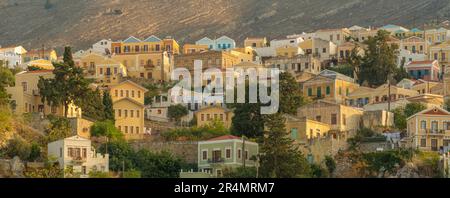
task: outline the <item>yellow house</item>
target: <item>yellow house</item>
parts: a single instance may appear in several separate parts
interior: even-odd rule
[[[331,130],[339,132],[349,132],[349,134],[353,134],[362,127],[362,121],[361,119],[363,115],[363,110],[356,108],[326,101],[316,101],[312,103],[299,108],[297,111],[297,117],[306,117],[306,119],[313,120],[319,122],[324,123],[329,125]]]
[[[289,58],[304,54],[304,52],[300,47],[296,47],[288,45],[284,45],[286,46],[283,46],[276,48],[276,55],[279,57],[285,57]]]
[[[407,50],[413,53],[423,54],[427,54],[428,52],[428,44],[425,39],[416,36],[412,36],[401,40],[399,48],[402,49]]]
[[[64,116],[64,106],[56,107],[51,107],[46,103],[42,103],[41,98],[39,93],[38,84],[40,77],[46,78],[46,79],[55,77],[51,70],[37,70],[35,71],[24,71],[19,73],[15,75],[15,86],[6,88],[7,92],[11,95],[11,99],[15,105],[13,109],[16,114],[20,115],[26,113],[39,113],[43,115],[47,115],[51,114],[59,116]],[[68,111],[68,117],[81,117],[81,108],[74,106],[76,105],[70,104]]]
[[[355,83],[353,78],[344,75],[333,71],[327,70],[323,70],[319,75],[308,80],[303,83],[303,95],[308,97],[312,99],[321,99],[337,103],[344,104],[347,98],[347,96],[359,87],[359,85]]]
[[[339,45],[345,42],[347,37],[348,37],[352,34],[351,33],[348,28],[341,28],[337,29],[322,29],[315,32],[316,33],[316,37],[325,40],[330,41],[336,44],[337,45]]]
[[[240,62],[251,62],[255,61],[256,53],[254,49],[250,47],[246,47],[242,48],[235,48],[231,50],[230,51],[231,54],[237,56]]]
[[[141,78],[150,79],[158,81],[168,81],[170,78],[171,67],[171,63],[174,59],[169,57],[168,53],[164,52],[159,53],[155,53],[133,54],[128,54],[112,55],[111,57],[112,59],[121,63],[127,68],[127,75],[131,77],[137,78]]]
[[[390,101],[392,102],[401,99],[407,98],[411,96],[416,96],[419,94],[417,91],[398,87],[391,85],[390,87],[386,84],[378,87],[379,88],[360,87],[353,92],[348,95],[347,104],[351,106],[363,107],[368,104],[383,103],[389,100],[389,91],[390,93]]]
[[[122,41],[112,42],[111,45],[111,52],[116,55],[123,54],[131,54],[154,53],[161,53],[165,51],[170,54],[179,54],[180,48],[179,50],[179,45],[176,40],[169,37],[165,38],[166,39],[161,39],[153,35],[143,40],[141,40],[133,36],[130,37]]]
[[[437,29],[431,29],[425,30],[425,31],[424,35],[426,40],[431,44],[436,44],[446,42],[450,36],[450,30],[448,30],[444,28],[439,28]]]
[[[144,138],[145,133],[144,116],[144,95],[149,90],[131,81],[127,80],[117,85],[110,87],[110,92],[113,102],[113,106],[115,113],[115,124],[118,129],[124,133],[126,139],[140,139]]]
[[[203,45],[189,44],[185,44],[183,47],[183,54],[189,54],[199,52],[207,51],[209,50],[209,46],[207,45]]]
[[[54,68],[53,64],[50,60],[40,59],[36,59],[38,60],[33,60],[27,63],[26,62],[27,67],[34,67],[39,68],[45,70],[53,70]]]
[[[232,111],[226,108],[218,106],[209,106],[204,108],[203,108],[196,112],[195,113],[197,124],[198,127],[204,126],[209,124],[213,121],[217,120],[222,122],[226,128],[230,128],[231,127],[232,119],[234,115]]]
[[[327,134],[330,130],[330,125],[325,123],[320,122],[315,120],[308,119],[305,117],[300,118],[295,116],[288,115],[284,115],[285,119],[286,119],[285,123],[285,127],[288,134],[290,135],[291,139],[295,140],[298,142],[305,142],[311,139],[323,137],[327,136]]]
[[[337,54],[337,45],[334,43],[330,41],[318,38],[311,38],[313,39],[305,40],[306,41],[300,43],[299,46],[304,52],[304,54],[308,55],[312,55],[319,58],[321,62],[328,61],[334,58]]]
[[[258,48],[267,47],[268,45],[268,43],[266,37],[247,37],[244,41],[244,46],[247,47]]]
[[[121,82],[122,78],[127,76],[127,70],[125,66],[120,62],[105,56],[93,53],[83,56],[80,60],[76,61],[77,66],[81,67],[84,69],[86,77],[95,79],[96,83],[108,86],[109,85],[117,84]]]
[[[77,135],[81,137],[89,139],[91,136],[90,130],[95,121],[93,120],[86,119],[86,118],[77,117],[75,118],[70,118],[69,121],[71,126],[72,132],[73,135]]]
[[[416,81],[416,82],[412,87],[411,89],[416,91],[420,94],[433,94],[444,95],[440,93],[442,92],[439,87],[442,86],[443,86],[441,82],[431,81],[427,81],[420,79]]]
[[[437,107],[433,107],[435,108],[428,109],[418,113],[412,116],[407,119],[407,130],[408,138],[407,138],[409,146],[413,148],[417,148],[421,150],[430,151],[439,151],[443,149],[443,147],[449,146],[450,140],[450,113],[444,109]]]
[[[441,66],[442,67],[442,71],[445,72],[446,69],[448,69],[450,57],[450,41],[447,41],[442,43],[434,45],[429,47],[429,60],[437,60]]]
[[[43,59],[44,60],[52,61],[56,61],[58,58],[56,51],[52,49],[33,49],[35,50],[31,50],[27,51],[27,53],[23,55],[24,62],[26,63],[31,61]]]
[[[289,72],[295,76],[301,75],[305,73],[313,74],[316,75],[320,73],[321,71],[321,64],[320,60],[316,57],[309,55],[298,55],[298,56],[287,58],[289,57],[277,57],[271,58],[265,61],[265,66],[271,68],[278,68],[281,70]]]

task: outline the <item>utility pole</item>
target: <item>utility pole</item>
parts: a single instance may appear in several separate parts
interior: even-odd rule
[[[124,178],[125,166],[124,159],[122,162],[122,178]]]
[[[247,155],[246,157],[245,146],[245,138],[246,137],[242,136],[242,156],[243,168],[247,167],[246,166],[246,159]]]

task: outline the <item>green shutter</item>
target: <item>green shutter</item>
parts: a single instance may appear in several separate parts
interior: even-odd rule
[[[326,94],[329,95],[330,95],[331,91],[330,87],[328,85],[326,88]]]
[[[312,96],[312,88],[308,88],[308,96]]]
[[[291,129],[291,138],[295,140],[297,139],[298,135],[298,130],[296,128],[292,128],[294,129]]]

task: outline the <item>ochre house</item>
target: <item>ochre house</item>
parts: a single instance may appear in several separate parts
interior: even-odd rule
[[[247,37],[244,41],[244,46],[246,47],[259,48],[266,47],[268,46],[268,42],[266,38],[267,37]]]
[[[312,99],[321,99],[337,103],[344,104],[349,94],[353,92],[354,90],[358,89],[359,85],[355,83],[354,79],[352,78],[336,72],[328,70],[323,70],[319,75],[308,80],[303,83],[303,94],[308,97]]]
[[[41,76],[46,79],[55,77],[51,70],[37,70],[35,71],[24,71],[19,73],[15,75],[15,86],[6,88],[7,92],[11,95],[11,99],[14,105],[13,111],[19,115],[26,113],[40,113],[43,115],[47,115],[51,114],[59,116],[64,116],[65,114],[63,106],[54,107],[50,106],[46,103],[42,102],[38,87],[38,83]],[[82,109],[70,103],[69,108],[67,113],[68,117],[81,117]]]
[[[366,105],[371,104],[381,103],[389,101],[389,93],[391,102],[401,99],[406,98],[413,96],[420,95],[416,90],[406,89],[394,86],[393,85],[389,86],[385,84],[376,88],[360,87],[351,93],[347,97],[347,104],[351,106],[362,107]]]
[[[361,128],[362,124],[361,119],[363,115],[363,111],[364,110],[348,106],[325,101],[317,101],[299,108],[297,111],[297,117],[306,117],[306,119],[312,120],[330,125],[330,130],[337,132],[345,132],[350,134],[354,134],[357,130]]]
[[[111,52],[116,55],[127,54],[132,54],[153,53],[160,53],[165,51],[171,54],[179,54],[180,50],[177,41],[169,37],[165,38],[166,39],[161,39],[153,35],[143,40],[141,40],[133,36],[130,37],[122,41],[112,42],[111,45]]]
[[[196,120],[199,127],[211,124],[214,121],[219,121],[223,123],[226,128],[230,128],[231,127],[232,119],[234,115],[232,111],[224,107],[218,106],[210,106],[203,108],[196,112],[195,113]]]
[[[126,139],[140,139],[144,138],[145,133],[144,116],[144,95],[149,90],[131,81],[127,80],[119,84],[110,87],[110,94],[112,98],[113,102],[113,106],[115,113],[115,124],[118,129],[124,134]]]
[[[122,78],[127,76],[127,68],[120,62],[105,56],[93,53],[84,56],[79,60],[76,61],[76,65],[83,68],[87,78],[91,78],[95,79],[96,83],[107,86],[117,84],[122,81]]]
[[[407,130],[408,136],[406,144],[413,148],[415,148],[426,151],[440,151],[445,147],[449,146],[450,140],[450,113],[444,109],[437,107],[433,107],[435,108],[428,109],[418,113],[412,116],[407,119]]]

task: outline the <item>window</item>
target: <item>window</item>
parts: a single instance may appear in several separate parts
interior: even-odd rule
[[[142,97],[141,96],[141,92],[139,90],[138,92],[138,98]]]
[[[115,90],[115,97],[118,97],[118,90]]]
[[[322,52],[325,53],[327,52],[327,49],[325,48],[323,48]]]
[[[331,90],[330,86],[327,86],[326,89],[326,95],[330,95],[331,94]]]
[[[249,159],[248,150],[246,150],[244,154],[245,161],[246,160],[248,160]]]
[[[82,157],[85,158],[87,157],[87,149],[85,148],[83,148],[82,153]]]
[[[140,131],[139,127],[136,127],[136,134],[139,134],[140,132]]]
[[[426,129],[426,121],[421,121],[421,129]]]
[[[125,133],[128,133],[128,126],[124,126],[125,130]]]
[[[238,149],[238,159],[242,159],[241,158],[242,153],[241,155],[241,149]]]
[[[204,121],[204,114],[201,114],[201,121]]]
[[[432,121],[431,124],[431,130],[434,134],[435,133],[438,131],[438,122],[436,121]]]
[[[321,122],[321,116],[316,116],[316,121]]]
[[[294,141],[295,140],[298,138],[298,129],[296,128],[292,128],[291,131],[291,137]]]
[[[130,128],[130,133],[133,134],[134,132],[134,127],[132,126],[128,127]]]
[[[312,96],[312,88],[308,88],[308,96]]]
[[[331,123],[332,125],[336,125],[337,123],[337,114],[331,114]]]
[[[132,93],[131,95],[134,99],[135,95],[135,91],[133,89],[132,92],[130,93]]]
[[[133,118],[134,116],[134,110],[130,110],[130,117]]]
[[[118,111],[118,117],[121,117],[122,116],[122,112],[120,108]]]
[[[136,117],[139,118],[140,118],[140,111],[138,109],[136,112]]]
[[[207,151],[202,151],[202,160],[207,160]]]
[[[446,130],[450,130],[450,122],[444,122],[444,129]]]
[[[124,116],[127,117],[128,117],[128,110],[124,110]]]
[[[26,92],[27,90],[27,82],[22,82],[21,85],[22,83],[23,91]]]
[[[427,146],[426,141],[426,139],[421,139],[420,142],[420,146],[422,147],[426,147]]]
[[[227,148],[229,149],[226,149],[226,158],[229,159],[231,158],[231,149]]]
[[[321,87],[318,87],[317,90],[317,97],[321,97],[322,96]]]
[[[120,97],[123,97],[123,90],[120,90]]]

